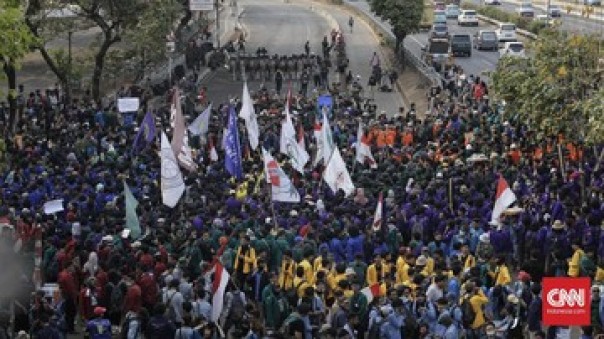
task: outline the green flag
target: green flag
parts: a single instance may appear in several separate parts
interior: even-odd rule
[[[136,209],[138,205],[138,202],[132,193],[125,181],[123,181],[125,201],[126,217],[126,228],[130,230],[130,232],[132,239],[138,239],[141,235],[141,230],[139,221],[138,217],[136,213]]]

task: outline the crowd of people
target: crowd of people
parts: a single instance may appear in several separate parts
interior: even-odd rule
[[[591,325],[579,329],[585,339],[602,332],[604,310],[598,286],[604,279],[604,240],[603,177],[598,155],[602,150],[567,141],[563,135],[542,136],[520,121],[504,118],[504,107],[489,101],[486,83],[453,67],[443,85],[430,89],[431,112],[416,112],[414,106],[394,112],[369,113],[351,97],[351,86],[334,95],[333,111],[329,113],[334,143],[340,149],[356,188],[352,195],[332,191],[321,179],[325,163],[309,161],[303,175],[294,170],[285,156],[279,153],[280,129],[286,97],[264,87],[252,94],[261,132],[261,147],[273,153],[303,198],[300,203],[272,202],[260,152],[250,150],[243,122],[239,125],[245,177],[237,181],[225,169],[221,142],[229,105],[242,106],[236,101],[215,106],[207,136],[190,138],[198,171],[185,173],[186,193],[174,210],[161,204],[159,141],[133,153],[133,140],[145,112],[140,111],[134,122],[126,125],[122,114],[80,102],[62,105],[60,89],[52,91],[59,99],[52,104],[41,93],[13,133],[0,140],[4,172],[0,179],[3,269],[13,273],[3,286],[15,286],[2,302],[15,298],[14,332],[42,339],[64,338],[71,333],[96,338],[367,338],[570,338],[570,328],[541,325],[541,279],[546,276],[590,277],[593,281]],[[316,90],[292,95],[290,108],[310,154],[316,152],[315,128],[320,121],[315,96],[326,93],[318,82]],[[44,283],[57,283],[60,293],[55,297],[35,288],[30,273],[12,255],[16,239],[22,244],[22,254],[33,250],[35,239],[42,239],[40,266]],[[501,174],[517,197],[515,212],[491,221],[497,180]],[[139,203],[137,212],[144,234],[136,239],[125,226],[125,201],[122,182],[126,182]],[[366,126],[363,139],[371,146],[378,169],[354,161],[359,121]],[[218,319],[213,321],[217,261],[231,274]],[[65,211],[45,215],[42,204],[52,199],[63,199]],[[155,111],[157,129],[170,130],[168,107]],[[373,228],[379,194],[383,193],[382,226]],[[213,144],[218,150],[218,162],[209,156]],[[199,112],[186,111],[190,122]]]

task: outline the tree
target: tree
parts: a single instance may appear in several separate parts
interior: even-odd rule
[[[527,59],[506,57],[502,58],[492,76],[493,88],[496,98],[506,101],[505,112],[511,119],[519,119],[535,130],[546,135],[555,135],[561,132],[570,140],[597,143],[604,141],[604,118],[601,107],[603,91],[602,86],[602,74],[598,67],[599,52],[598,47],[599,40],[595,37],[577,35],[573,36],[555,29],[546,29],[532,45],[530,51],[531,57]]]
[[[392,27],[392,32],[394,35],[396,40],[395,45],[395,50],[398,54],[401,45],[407,35],[414,33],[418,31],[423,14],[424,8],[423,0],[371,0],[370,4],[372,9],[376,14],[389,22]]]
[[[11,129],[16,120],[16,88],[17,84],[16,77],[16,71],[19,66],[22,59],[28,53],[35,42],[35,38],[24,23],[23,18],[24,14],[17,1],[0,0],[0,58],[5,76],[7,77],[9,90],[8,93],[8,100],[10,108],[9,125]]]

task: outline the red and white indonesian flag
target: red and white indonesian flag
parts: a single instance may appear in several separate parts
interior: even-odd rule
[[[229,274],[227,271],[219,261],[217,261],[214,266],[214,277],[212,285],[212,305],[211,320],[216,323],[220,317],[224,304],[224,296],[227,285],[230,278]]]
[[[299,193],[291,181],[280,167],[276,160],[272,156],[269,152],[262,148],[263,156],[265,173],[269,184],[271,185],[271,193],[273,201],[287,202],[300,203],[301,198]]]
[[[368,163],[372,169],[377,169],[377,164],[371,152],[371,149],[368,140],[368,138],[364,135],[362,122],[360,123],[358,129],[357,135],[356,150],[356,161],[362,164]]]
[[[383,221],[383,194],[384,193],[380,192],[378,202],[374,216],[374,220],[372,226],[373,231],[376,232],[380,231],[382,227]]]
[[[369,303],[371,303],[373,299],[374,299],[380,295],[381,289],[380,285],[376,283],[374,285],[363,288],[360,292],[364,294],[366,296],[368,304]]]
[[[516,201],[516,197],[514,193],[510,188],[506,180],[500,174],[497,185],[496,198],[494,207],[492,213],[491,221],[497,222],[499,218],[502,213],[511,205]]]

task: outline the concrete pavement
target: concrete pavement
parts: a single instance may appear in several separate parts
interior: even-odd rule
[[[240,6],[244,8],[241,17],[241,22],[247,29],[250,37],[246,45],[247,52],[253,52],[259,47],[265,47],[270,55],[274,54],[287,55],[303,53],[303,46],[306,41],[310,41],[311,51],[316,53],[321,50],[321,41],[324,36],[328,36],[332,29],[343,29],[347,48],[347,54],[350,60],[350,69],[361,77],[365,86],[371,71],[370,62],[373,51],[379,51],[379,43],[367,25],[357,20],[352,35],[348,30],[348,14],[332,6],[305,0],[296,0],[286,3],[276,0],[261,0],[259,1],[240,1]],[[223,102],[233,95],[241,96],[243,81],[233,81],[231,75],[225,68],[212,73],[201,83],[208,87],[208,98],[214,102]],[[375,91],[374,97],[379,111],[383,110],[390,114],[397,112],[399,108],[405,106],[399,92],[386,93]],[[251,91],[257,90],[263,82],[256,80],[248,82]],[[266,83],[267,88],[274,89],[274,83]],[[331,72],[330,77],[334,79],[335,74]],[[381,60],[387,59],[382,55]],[[295,82],[292,86],[297,89]]]

